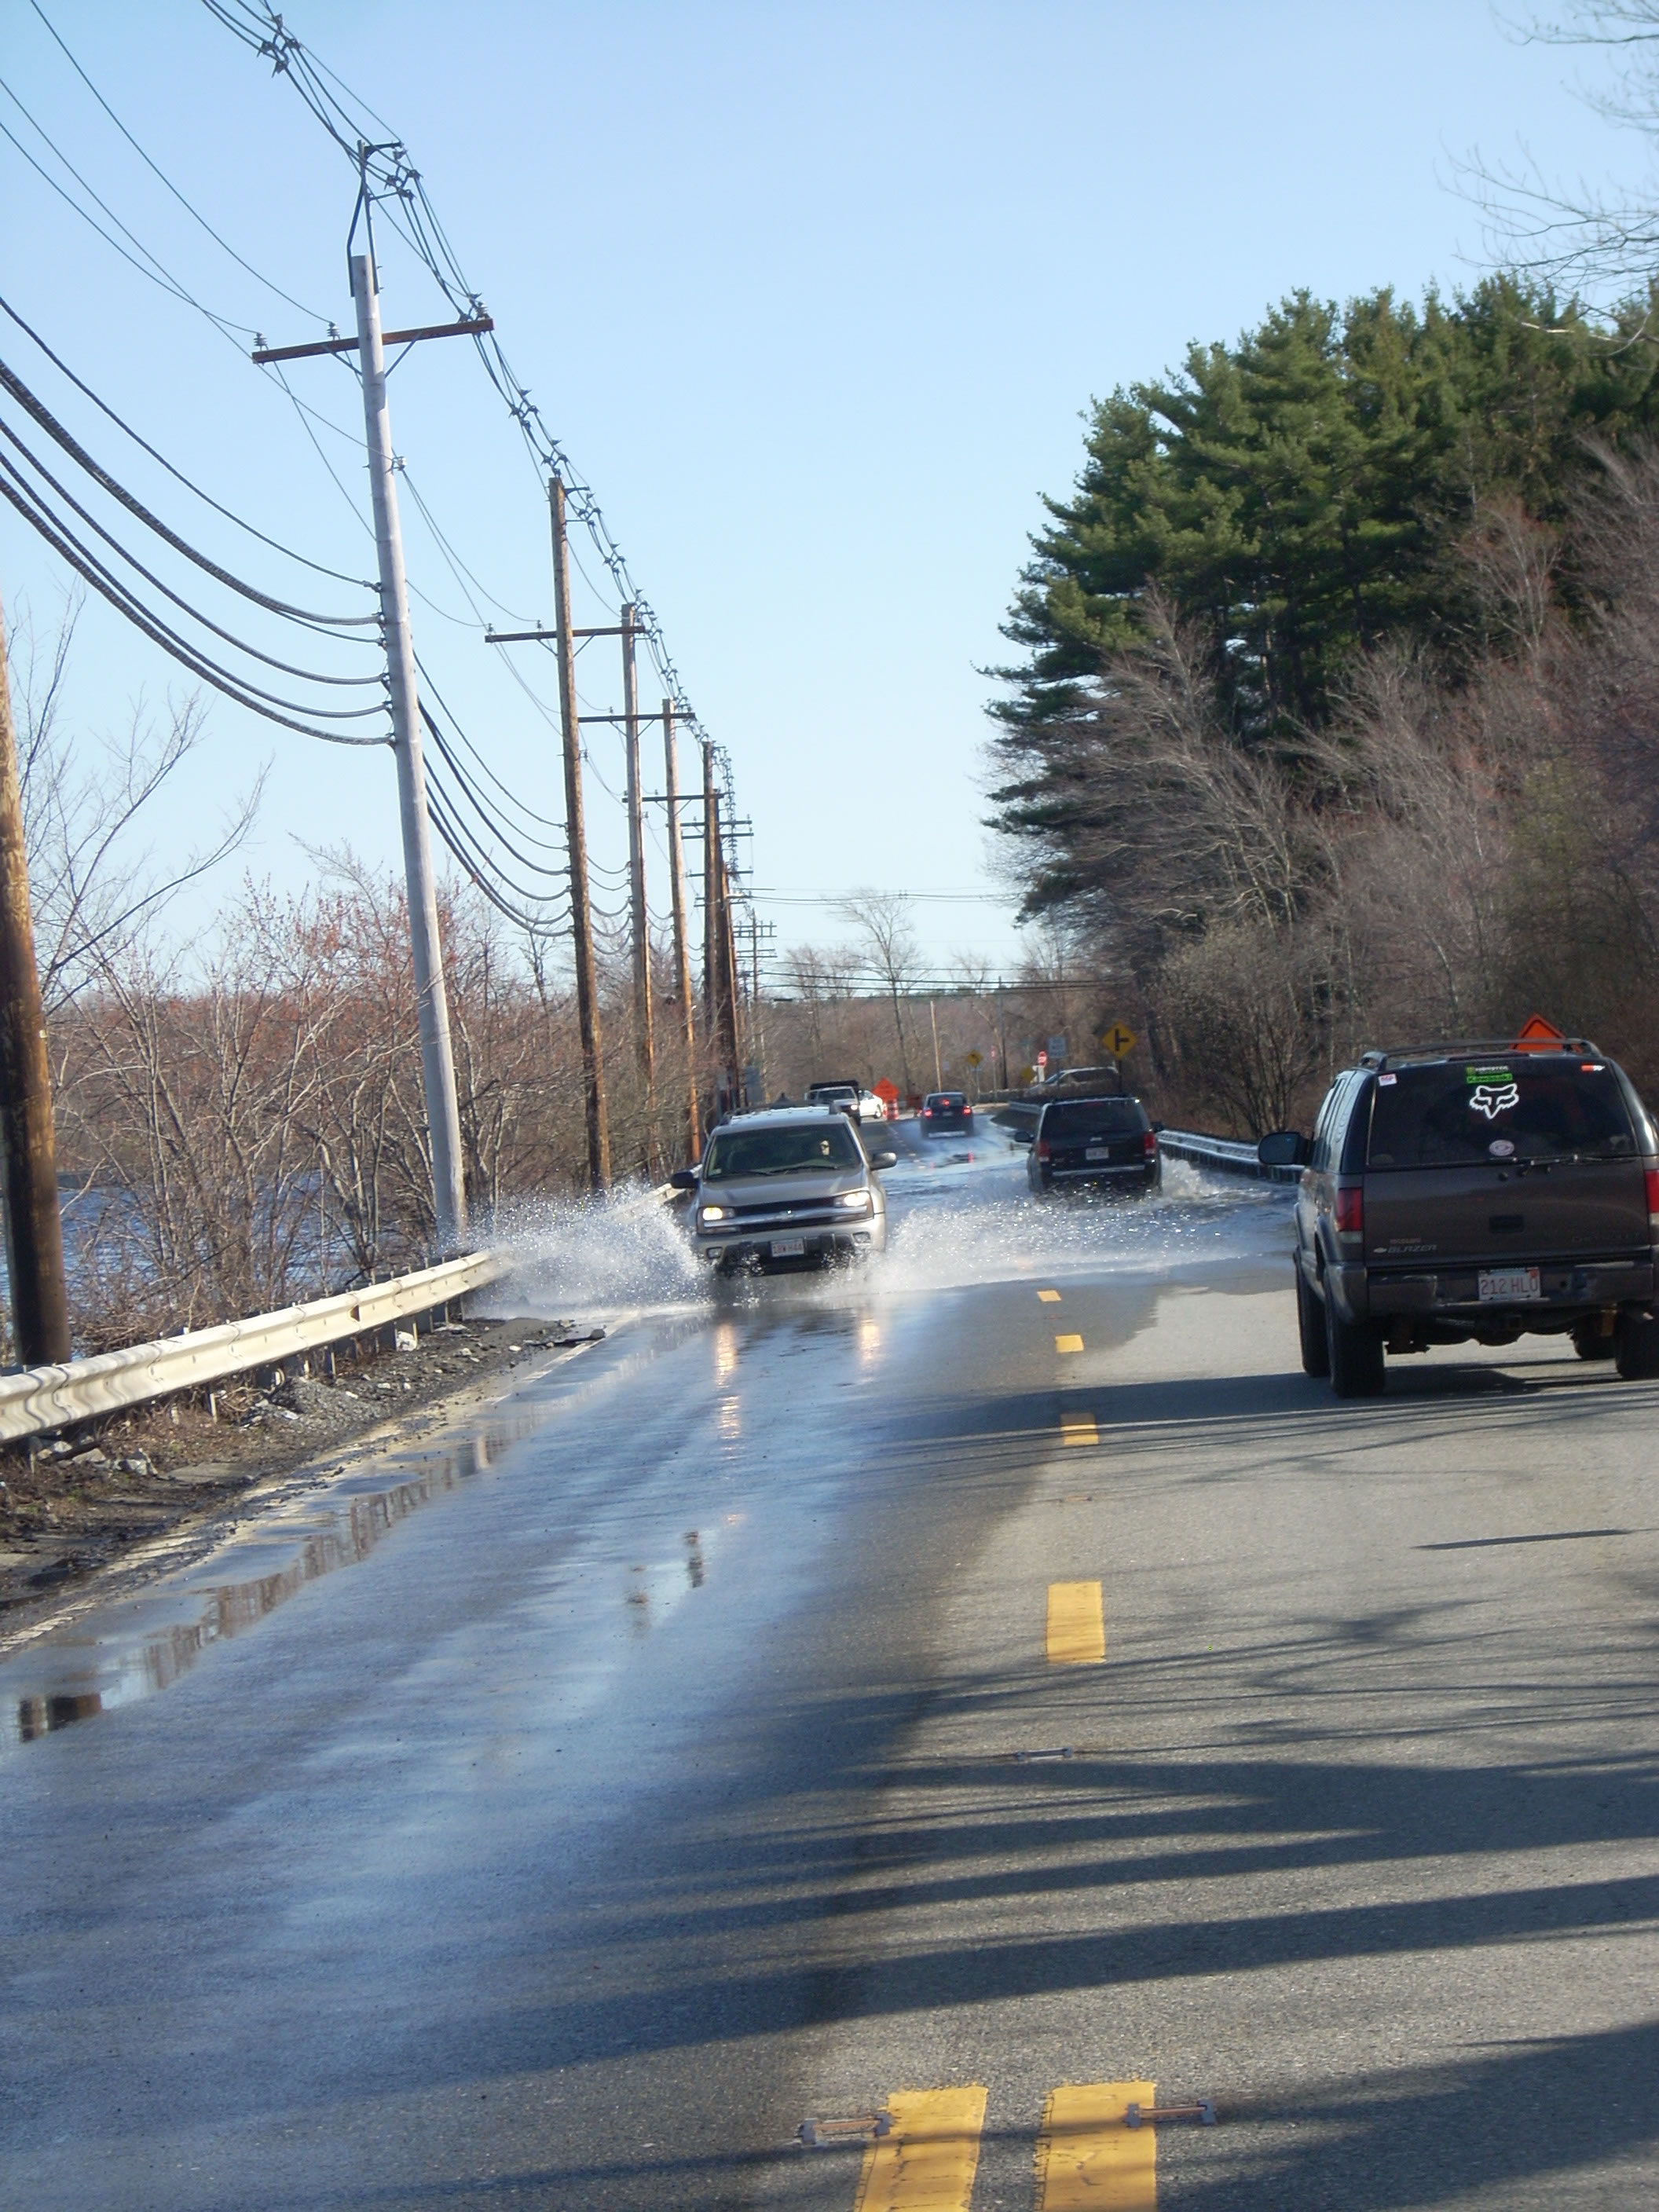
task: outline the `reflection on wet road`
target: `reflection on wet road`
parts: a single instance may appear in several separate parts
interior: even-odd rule
[[[524,2207],[842,2211],[890,2204],[1165,2203],[1167,2212],[1475,2205],[1571,2212],[1653,2197],[1655,1671],[1646,1593],[1659,1584],[1659,1547],[1644,1501],[1655,1393],[1539,1352],[1401,1363],[1382,1401],[1344,1407],[1296,1370],[1282,1194],[1206,1186],[1185,1168],[1146,1206],[1033,1205],[1018,1156],[975,1142],[892,1170],[890,1251],[864,1273],[707,1290],[663,1216],[640,1206],[528,1223],[514,1297],[609,1331],[455,1437],[323,1477],[200,1559],[2,1662],[0,2197],[40,2212]],[[889,2132],[804,2148],[803,2120],[882,2112]],[[1130,2139],[1130,2104],[1182,2113]]]

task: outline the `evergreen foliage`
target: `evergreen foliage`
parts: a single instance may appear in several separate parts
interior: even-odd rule
[[[1075,496],[1052,501],[1004,634],[1030,652],[1024,667],[999,671],[1015,694],[994,707],[1012,780],[997,796],[1003,828],[1018,831],[1043,730],[1077,711],[1105,657],[1140,642],[1140,608],[1151,586],[1208,635],[1232,723],[1247,742],[1323,724],[1343,668],[1355,653],[1401,635],[1455,649],[1479,635],[1480,609],[1455,552],[1487,501],[1510,498],[1541,520],[1559,516],[1592,438],[1616,444],[1659,427],[1659,356],[1634,334],[1648,310],[1634,307],[1620,320],[1622,346],[1581,313],[1498,276],[1449,305],[1431,293],[1419,309],[1383,289],[1339,309],[1298,292],[1233,344],[1193,345],[1179,374],[1117,391],[1094,408]]]

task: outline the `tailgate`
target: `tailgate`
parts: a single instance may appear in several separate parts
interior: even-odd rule
[[[1645,1253],[1650,1243],[1645,1184],[1641,1160],[1540,1162],[1522,1169],[1473,1165],[1369,1172],[1364,1185],[1364,1231],[1366,1260],[1376,1262],[1521,1261],[1559,1255]]]

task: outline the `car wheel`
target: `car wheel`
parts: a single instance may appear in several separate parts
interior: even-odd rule
[[[1334,1395],[1346,1399],[1382,1395],[1384,1386],[1384,1358],[1382,1335],[1374,1325],[1345,1322],[1337,1313],[1334,1299],[1328,1294],[1324,1301],[1324,1319],[1329,1377]]]
[[[1575,1323],[1571,1331],[1571,1340],[1578,1357],[1586,1361],[1614,1358],[1616,1350],[1616,1334],[1603,1332],[1601,1316],[1597,1315],[1587,1317]]]
[[[1322,1302],[1309,1289],[1299,1260],[1293,1261],[1301,1358],[1304,1372],[1313,1377],[1325,1377],[1330,1373],[1330,1364]]]
[[[1620,1312],[1616,1324],[1613,1342],[1617,1371],[1623,1380],[1651,1379],[1659,1376],[1659,1318],[1641,1312]]]

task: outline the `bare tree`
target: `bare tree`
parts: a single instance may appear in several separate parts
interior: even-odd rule
[[[1604,194],[1583,186],[1574,192],[1552,184],[1530,156],[1512,166],[1492,162],[1477,153],[1458,167],[1461,187],[1483,210],[1492,258],[1555,292],[1623,298],[1647,293],[1659,260],[1659,201],[1651,190]],[[1605,50],[1613,61],[1610,83],[1581,94],[1596,113],[1650,141],[1659,139],[1659,0],[1577,0],[1560,20],[1535,16],[1504,26],[1518,41]]]
[[[914,1091],[902,1009],[904,997],[911,991],[922,971],[908,899],[903,893],[866,891],[840,902],[839,912],[860,930],[869,954],[874,975],[890,1000],[906,1095]]]
[[[139,702],[121,733],[102,739],[91,758],[64,728],[64,710],[82,601],[71,599],[50,643],[41,647],[27,617],[13,645],[20,726],[20,770],[42,994],[48,1016],[135,942],[143,923],[177,893],[234,854],[245,842],[258,812],[265,775],[263,767],[210,840],[158,874],[137,842],[157,800],[196,751],[205,732],[205,713],[198,696],[171,704],[159,725]]]

